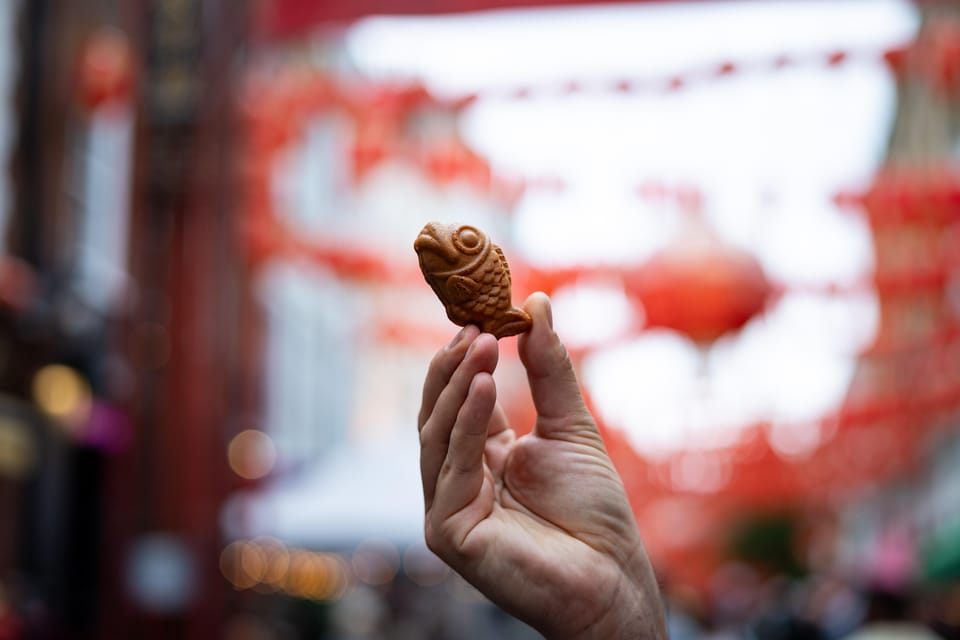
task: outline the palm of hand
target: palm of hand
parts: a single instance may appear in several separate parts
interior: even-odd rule
[[[543,602],[551,603],[546,616],[560,633],[590,627],[616,600],[614,592],[620,586],[628,550],[639,545],[632,528],[624,525],[633,518],[623,494],[623,488],[604,451],[599,437],[545,438],[535,432],[517,439],[511,430],[492,424],[484,455],[484,480],[475,500],[457,515],[467,530],[460,552],[476,559],[470,570],[480,590],[498,594],[497,603],[524,619],[532,614],[543,615]],[[524,580],[513,580],[514,575],[524,575]]]

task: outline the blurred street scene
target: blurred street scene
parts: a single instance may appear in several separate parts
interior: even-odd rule
[[[960,2],[889,0],[722,0],[599,4],[572,0],[130,0],[10,0],[0,3],[0,640],[145,639],[238,640],[539,638],[445,567],[425,546],[416,419],[427,363],[456,332],[418,268],[412,242],[427,221],[474,223],[504,249],[511,265],[515,305],[536,290],[552,296],[554,319],[626,489],[661,585],[673,639],[837,640],[883,628],[903,638],[960,638]],[[500,401],[518,433],[529,432],[535,417],[513,338],[506,338],[495,375]]]

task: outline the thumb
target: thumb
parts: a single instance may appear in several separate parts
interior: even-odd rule
[[[518,338],[518,349],[521,361],[526,370],[532,397],[538,416],[537,429],[544,435],[566,431],[573,427],[581,428],[585,426],[595,431],[596,427],[592,417],[583,400],[576,375],[567,351],[553,328],[552,311],[549,297],[540,291],[529,296],[523,306],[532,319],[532,328]]]

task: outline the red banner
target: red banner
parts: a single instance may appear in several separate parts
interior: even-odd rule
[[[433,15],[504,9],[601,4],[587,0],[328,0],[321,2],[314,0],[266,0],[261,6],[259,18],[254,23],[260,36],[268,40],[277,40],[294,37],[319,26],[349,22],[369,15]],[[610,4],[627,0],[605,0],[602,4]]]

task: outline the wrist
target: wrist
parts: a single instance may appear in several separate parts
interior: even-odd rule
[[[663,609],[655,582],[651,587],[643,587],[625,579],[616,601],[605,614],[588,627],[563,638],[567,640],[667,640],[667,636]]]
[[[602,615],[585,628],[556,636],[557,640],[610,640],[614,639],[633,640],[667,640],[665,613],[654,573],[640,541],[621,565],[621,578],[614,596]]]

